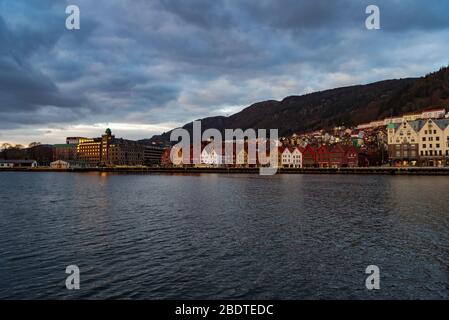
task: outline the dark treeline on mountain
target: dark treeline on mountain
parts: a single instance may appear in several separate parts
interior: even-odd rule
[[[235,114],[228,117],[220,116],[201,119],[202,123],[202,129],[215,128],[220,130],[242,128],[267,129],[276,128],[282,136],[319,129],[326,129],[341,125],[349,126],[415,111],[436,107],[444,107],[449,105],[449,67],[444,67],[438,71],[419,78],[411,78],[382,81],[370,84],[345,87],[312,93],[300,96],[290,96],[280,101],[266,101],[256,103]],[[149,139],[153,141],[160,140],[169,142],[170,132]],[[191,131],[192,122],[182,127]]]

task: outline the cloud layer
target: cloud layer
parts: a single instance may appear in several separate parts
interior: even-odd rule
[[[162,0],[34,1],[0,0],[0,140],[25,143],[33,141],[56,142],[71,134],[98,135],[102,130],[101,125],[116,124],[116,133],[134,138],[144,138],[177,125],[206,116],[232,113],[254,102],[351,84],[366,83],[382,79],[422,75],[449,63],[448,19],[449,5],[448,1],[389,0],[375,1],[381,10],[381,31],[365,30],[365,8],[374,1],[346,0],[324,0],[306,1],[296,0],[270,1],[192,0],[186,1]],[[65,28],[65,7],[70,4],[79,5],[81,12],[81,30],[71,32]]]

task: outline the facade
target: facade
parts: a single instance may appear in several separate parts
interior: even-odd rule
[[[66,140],[66,144],[74,144],[76,145],[82,142],[89,140],[88,138],[82,137],[67,137]]]
[[[53,146],[53,159],[54,161],[61,160],[76,160],[77,156],[77,148],[78,144],[57,144]]]
[[[278,150],[279,154],[280,161],[278,161],[278,165],[281,167],[288,168],[301,168],[302,166],[302,161],[303,157],[302,153],[302,149],[301,149],[297,147],[294,148],[290,147],[282,147]]]
[[[387,126],[388,140],[388,151],[390,159],[395,166],[417,166],[419,159],[419,133],[420,122],[405,122],[401,124],[391,124]]]
[[[38,167],[38,165],[37,161],[33,160],[0,160],[0,168],[33,168]]]
[[[316,164],[321,168],[326,168],[330,167],[330,151],[328,146],[326,145],[321,145],[316,151]]]
[[[291,154],[292,154],[292,162],[293,168],[302,168],[302,158],[303,156],[300,148],[296,147],[297,148],[294,148]]]
[[[388,149],[390,159],[395,166],[412,166],[416,165],[425,166],[449,166],[449,119],[429,119],[427,120],[419,120],[388,126]]]
[[[288,147],[281,147],[281,148],[279,151],[281,159],[280,164],[281,167],[288,168],[292,167],[293,164],[292,153],[291,149]]]
[[[249,164],[248,159],[248,153],[246,149],[244,148],[242,148],[236,155],[236,161],[235,163],[237,167],[248,167]]]
[[[148,145],[144,146],[144,164],[148,166],[150,166],[161,165],[162,157],[163,154],[165,150],[165,148],[160,146],[154,145]]]
[[[302,159],[302,166],[305,167],[315,167],[316,165],[316,151],[311,145],[307,145],[302,151],[303,158]]]
[[[444,118],[446,114],[446,110],[443,108],[439,108],[441,109],[434,109],[426,110],[422,112],[422,119],[437,119]]]
[[[62,161],[64,160],[58,160],[51,163],[50,166],[51,169],[70,169],[83,168],[87,168],[88,166],[86,163],[72,160]]]
[[[346,151],[341,144],[337,144],[333,146],[332,146],[329,151],[329,167],[333,168],[337,168],[345,166],[347,164],[346,157]]]
[[[344,162],[342,166],[345,167],[364,167],[369,166],[369,163],[367,158],[365,154],[358,148],[354,146],[350,146],[346,148],[345,153]]]
[[[448,143],[447,145],[448,137],[445,133],[449,123],[448,119],[440,120],[429,119],[424,123],[420,123],[421,127],[419,131],[420,144],[419,148],[420,164],[423,166],[447,166],[449,158]]]
[[[144,146],[137,142],[129,140],[116,138],[108,128],[101,138],[97,138],[82,140],[77,146],[77,159],[81,161],[86,162],[92,165],[107,166],[117,166],[124,165],[129,166],[144,165]]]
[[[163,152],[162,156],[161,157],[161,166],[165,167],[169,167],[173,165],[172,164],[170,157],[171,148],[166,148]]]

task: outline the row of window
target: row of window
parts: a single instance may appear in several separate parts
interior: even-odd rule
[[[442,150],[435,151],[435,152],[432,150],[427,150],[425,151],[421,151],[421,156],[443,156],[443,154]],[[449,156],[449,150],[446,150],[445,155],[448,156]]]
[[[426,143],[425,145],[424,143],[422,146],[423,149],[426,149],[427,147]],[[435,146],[437,149],[440,148],[440,144],[436,144]],[[429,144],[429,148],[433,148],[433,144]]]
[[[440,141],[440,137],[438,136],[436,137],[435,137],[435,141]],[[428,141],[434,141],[434,139],[433,139],[434,137],[429,137]],[[426,141],[426,137],[424,137],[423,136],[422,141]],[[449,140],[449,137],[448,138]]]

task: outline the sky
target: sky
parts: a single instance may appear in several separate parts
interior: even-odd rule
[[[99,137],[108,126],[119,137],[134,139],[148,138],[197,119],[217,115],[230,115],[258,101],[275,99],[343,86],[368,83],[386,79],[422,76],[449,64],[449,1],[445,0],[313,0],[177,0],[41,0],[37,1],[0,0],[0,142],[27,144],[37,141],[43,143],[64,143],[66,136]],[[380,8],[380,30],[369,30],[365,27],[366,7],[372,3]],[[80,10],[80,30],[66,29],[67,5],[77,5]]]

